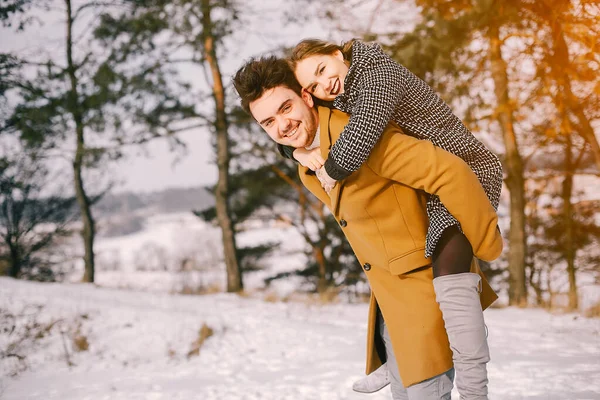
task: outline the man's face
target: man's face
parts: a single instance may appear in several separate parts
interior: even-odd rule
[[[250,103],[249,107],[253,116],[261,126],[274,141],[280,144],[297,148],[306,147],[313,142],[318,125],[318,113],[313,107],[313,100],[310,94],[303,92],[301,97],[292,90],[283,86],[279,86],[265,92],[260,98]]]

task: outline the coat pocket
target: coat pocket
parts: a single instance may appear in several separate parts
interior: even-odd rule
[[[414,270],[429,266],[431,262],[430,258],[425,258],[425,247],[421,247],[405,253],[390,260],[388,264],[390,273],[397,275],[408,274],[406,273],[414,272]]]

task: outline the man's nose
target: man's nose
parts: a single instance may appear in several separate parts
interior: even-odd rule
[[[279,118],[278,119],[278,123],[280,132],[284,134],[288,132],[291,126],[289,119],[281,117]]]

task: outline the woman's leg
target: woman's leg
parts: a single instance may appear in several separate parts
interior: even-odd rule
[[[456,373],[456,384],[461,400],[487,400],[488,391],[487,386],[488,381],[486,365],[490,358],[485,325],[480,301],[481,279],[479,275],[469,271],[473,257],[472,248],[465,236],[455,226],[445,230],[443,235],[436,248],[433,259],[434,277],[433,283],[437,301],[441,310],[453,355],[453,360]]]
[[[452,226],[444,230],[444,231],[437,245],[432,257],[433,270],[434,278],[449,275],[470,272],[470,267],[472,262],[473,254],[472,246],[465,236],[460,231],[457,226]]]

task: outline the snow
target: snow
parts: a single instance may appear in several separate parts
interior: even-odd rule
[[[2,306],[0,348],[4,349],[26,331],[23,325],[34,320],[43,323],[58,320],[45,337],[23,343],[14,351],[25,357],[26,369],[14,377],[8,376],[20,366],[14,357],[1,359],[0,397],[4,399],[58,399],[62,400],[103,399],[199,399],[203,400],[240,399],[390,399],[389,388],[370,396],[351,391],[351,383],[363,375],[367,308],[367,304],[322,304],[313,300],[290,302],[268,302],[259,298],[222,293],[202,296],[195,296],[105,288],[87,284],[43,284],[0,278],[0,299]],[[600,399],[600,319],[588,319],[572,314],[555,315],[539,309],[496,308],[486,311],[492,360],[489,366],[491,399]],[[197,357],[186,356],[204,323],[215,331],[204,343]],[[79,325],[79,333],[90,343],[87,351],[75,352],[72,339]],[[16,328],[12,334],[6,312],[16,316]],[[65,345],[73,366],[67,366]]]
[[[95,285],[76,283],[82,272],[76,268],[70,281],[60,284],[43,284],[0,278],[0,355],[0,399],[90,399],[197,399],[201,400],[272,399],[366,399],[375,400],[390,399],[389,388],[370,396],[351,391],[352,383],[364,374],[367,303],[348,303],[342,295],[332,304],[300,292],[302,279],[289,277],[264,287],[264,278],[270,274],[301,267],[306,262],[303,240],[294,228],[274,222],[248,221],[237,242],[241,245],[280,241],[280,247],[263,262],[265,269],[245,275],[246,294],[240,295],[217,293],[199,296],[181,295],[188,286],[191,293],[222,289],[224,280],[218,229],[187,212],[151,216],[142,231],[119,237],[99,237],[97,243],[98,266]],[[538,309],[494,308],[485,312],[493,361],[488,365],[491,399],[600,399],[600,318],[589,319],[576,314],[554,314]],[[201,346],[199,356],[187,357],[204,323],[215,332]],[[74,338],[85,338],[90,347],[84,351],[77,351]],[[22,362],[6,353],[24,356]]]

